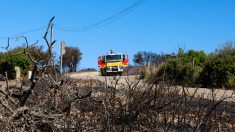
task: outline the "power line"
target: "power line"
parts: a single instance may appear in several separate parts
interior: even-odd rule
[[[145,0],[140,0],[132,4],[128,7],[117,13],[111,16],[104,19],[103,20],[90,25],[81,27],[79,28],[67,28],[69,29],[60,28],[59,26],[55,25],[55,29],[57,30],[69,32],[81,32],[85,31],[92,30],[102,27],[110,23],[115,21],[132,11],[136,8],[143,4]],[[14,38],[18,36],[22,36],[23,35],[28,34],[45,29],[47,27],[45,26],[37,28],[31,30],[18,33],[1,37],[0,35],[0,40],[2,40],[10,38],[10,39]]]
[[[2,40],[10,38],[10,39],[14,38],[18,36],[20,36],[31,33],[38,31],[39,31],[46,28],[46,26],[38,28],[37,28],[27,31],[22,32],[15,34],[9,35],[2,37],[0,37],[0,40]]]
[[[106,18],[107,19],[103,19],[103,20],[93,24],[86,26],[78,28],[71,28],[65,29],[58,26],[57,26],[54,28],[61,31],[72,32],[81,32],[85,31],[92,30],[102,27],[110,23],[115,21],[132,11],[136,8],[143,4],[145,0],[140,0],[132,4],[126,8],[119,12],[111,16]]]
[[[78,28],[74,28],[64,29],[57,27],[57,29],[61,31],[74,32],[79,32],[83,31],[92,30],[98,28],[99,28],[108,24],[120,18],[128,13],[137,7],[143,4],[144,0],[139,0],[138,2],[134,3],[125,9],[103,20],[91,25]]]

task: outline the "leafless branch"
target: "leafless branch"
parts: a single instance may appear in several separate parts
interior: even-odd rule
[[[0,47],[7,50],[8,51],[10,40],[10,38],[8,38],[7,46],[5,47]]]

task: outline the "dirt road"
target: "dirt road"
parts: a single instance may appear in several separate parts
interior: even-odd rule
[[[108,85],[110,85],[116,80],[118,80],[118,83],[119,85],[127,83],[125,82],[128,81],[132,83],[134,83],[138,81],[138,76],[101,76],[99,72],[93,71],[95,72],[87,72],[75,73],[71,73],[67,75],[69,78],[80,79],[92,79],[99,80],[103,82],[107,82]]]
[[[71,73],[66,75],[70,78],[77,79],[94,79],[99,80],[103,82],[107,82],[108,85],[110,85],[114,83],[114,80],[118,80],[118,84],[121,85],[128,83],[126,82],[128,81],[132,83],[134,83],[138,81],[138,76],[106,76],[108,77],[101,76],[99,72],[83,72],[79,73]],[[211,99],[214,97],[215,100],[219,100],[223,98],[227,98],[224,100],[235,102],[235,95],[234,90],[233,90],[213,89],[213,90],[205,88],[185,88],[185,91],[188,96],[194,95],[196,97],[202,96],[204,98]],[[180,93],[182,93],[183,89],[183,88],[179,86]]]

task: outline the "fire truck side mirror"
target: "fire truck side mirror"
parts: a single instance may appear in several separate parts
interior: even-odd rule
[[[101,62],[105,62],[105,57],[103,56],[101,56],[100,59]]]
[[[105,62],[105,60],[104,56],[99,56],[98,59],[98,67],[102,66]]]

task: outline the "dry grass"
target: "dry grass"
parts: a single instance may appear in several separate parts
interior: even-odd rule
[[[234,109],[235,103],[224,101],[224,97],[219,100],[209,100],[202,97],[192,95],[190,96],[183,91],[180,92],[177,88],[170,87],[166,85],[156,83],[152,84],[135,82],[137,83],[132,84],[127,80],[126,85],[121,86],[124,88],[116,88],[118,80],[112,82],[116,82],[108,86],[107,86],[105,82],[89,79],[85,80],[81,79],[80,80],[62,79],[57,82],[61,84],[58,88],[53,87],[53,82],[48,78],[41,78],[37,83],[32,93],[24,106],[20,106],[13,107],[11,100],[16,103],[20,100],[11,94],[7,98],[1,91],[1,105],[5,107],[0,107],[0,128],[5,131],[32,131],[36,130],[43,131],[78,131],[82,130],[89,131],[205,131],[234,131],[235,125],[235,120]],[[21,86],[10,87],[9,90],[14,94],[18,94],[21,88],[27,89],[31,85],[30,81],[23,81]]]

